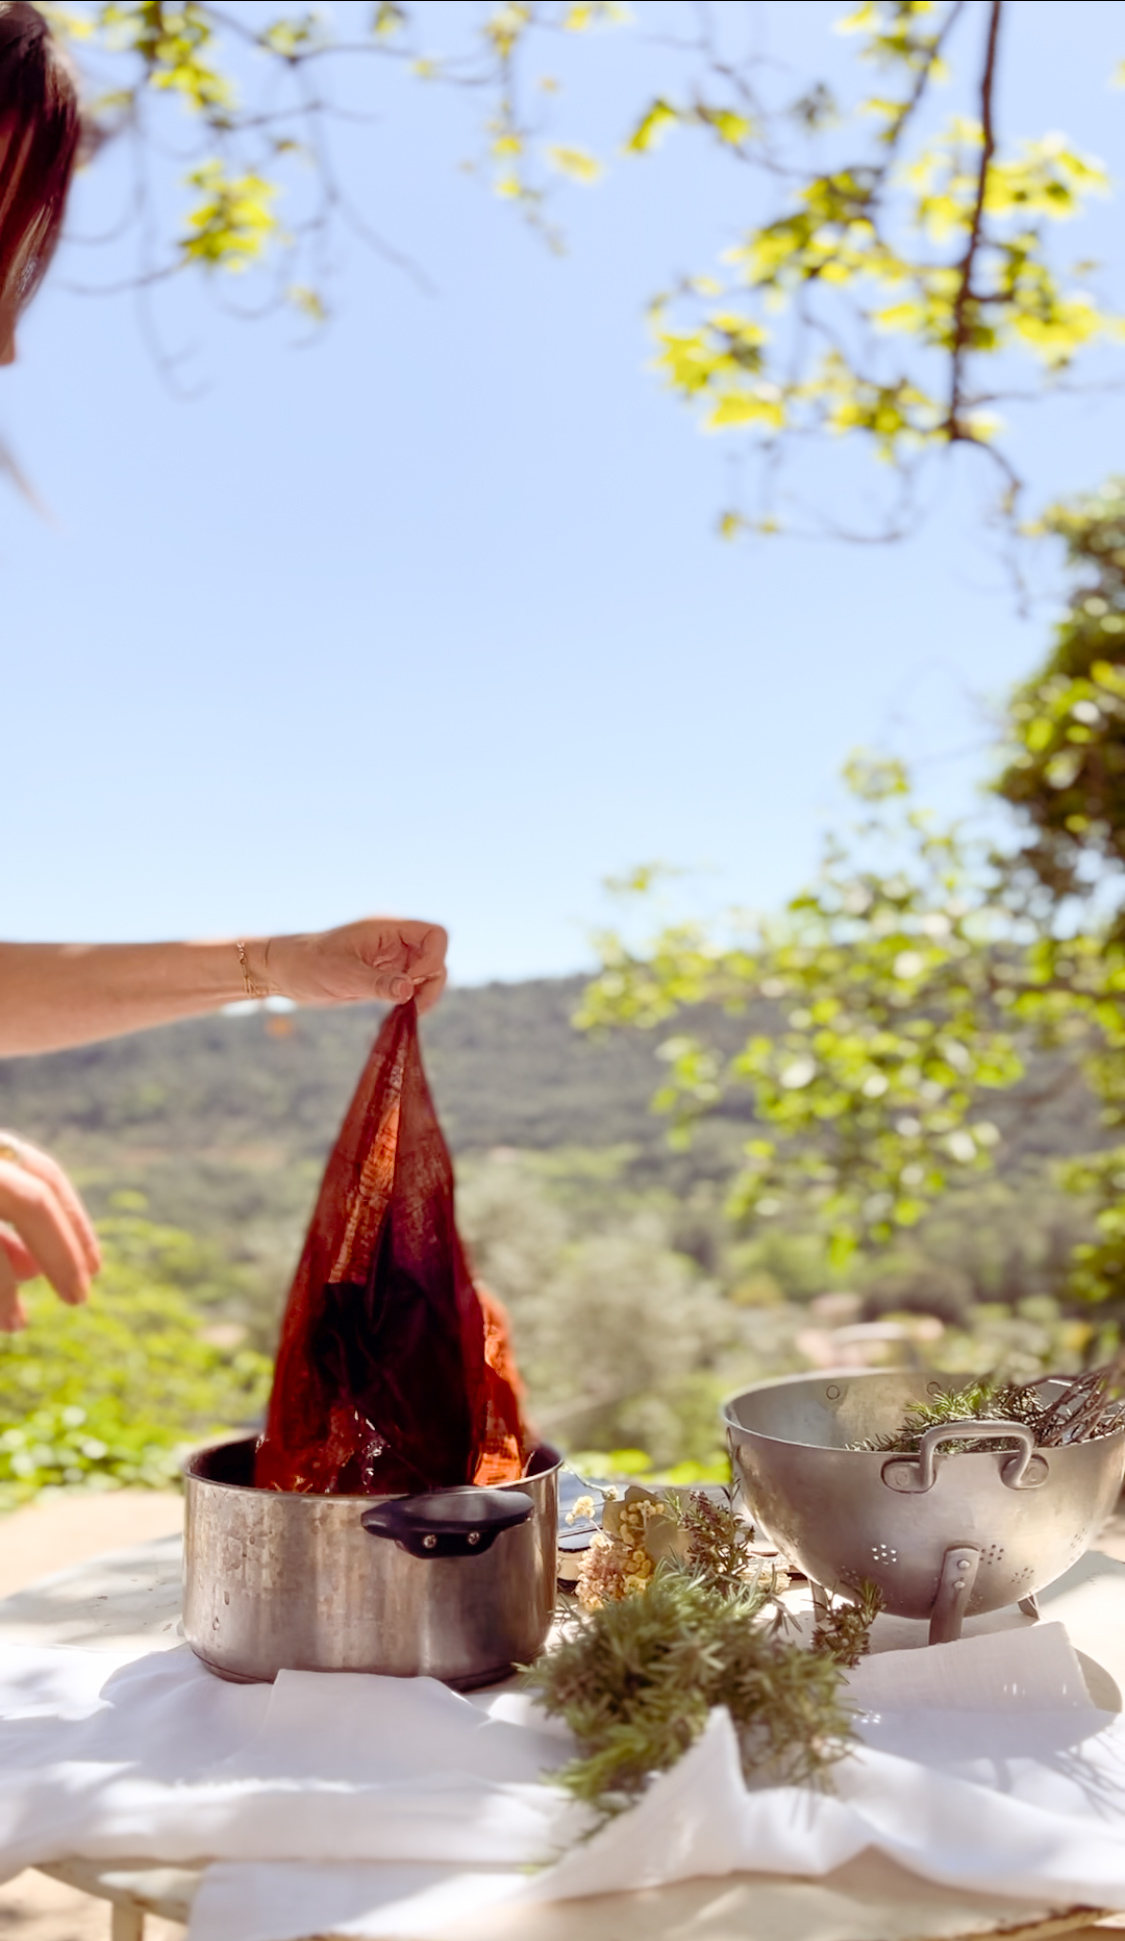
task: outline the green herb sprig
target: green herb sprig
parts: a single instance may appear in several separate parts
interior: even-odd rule
[[[846,1749],[851,1723],[838,1695],[842,1672],[833,1658],[780,1639],[764,1612],[770,1596],[754,1585],[734,1592],[719,1591],[702,1579],[662,1566],[644,1594],[622,1599],[578,1620],[571,1634],[543,1656],[527,1675],[527,1684],[547,1712],[566,1721],[582,1753],[555,1777],[578,1798],[611,1813],[633,1802],[653,1773],[670,1769],[703,1730],[712,1707],[725,1705],[738,1733],[744,1773],[797,1783],[814,1782]]]
[[[999,1383],[993,1378],[976,1379],[958,1390],[937,1394],[928,1401],[909,1403],[903,1422],[891,1433],[851,1445],[854,1449],[882,1453],[917,1453],[923,1434],[936,1427],[973,1420],[1013,1421],[1031,1429],[1036,1447],[1050,1447],[1103,1437],[1125,1426],[1125,1408],[1115,1392],[1121,1374],[1114,1368],[1093,1369],[1078,1377],[1053,1378],[1066,1386],[1056,1395],[1046,1388],[1046,1378],[1020,1385]],[[992,1437],[981,1440],[951,1442],[947,1447],[955,1454],[1003,1448],[1006,1444]]]
[[[852,1669],[870,1649],[870,1631],[875,1618],[884,1607],[883,1592],[872,1580],[864,1579],[854,1594],[854,1602],[832,1601],[820,1615],[812,1636],[812,1650],[828,1655],[844,1668]]]
[[[684,1564],[688,1571],[717,1591],[738,1592],[745,1588],[748,1579],[761,1580],[767,1589],[762,1562],[752,1551],[753,1527],[735,1511],[733,1490],[728,1490],[722,1502],[699,1491],[692,1492],[680,1514],[680,1527],[687,1539]]]
[[[669,1769],[701,1734],[713,1707],[726,1706],[737,1732],[744,1776],[778,1783],[819,1784],[848,1748],[852,1719],[841,1697],[842,1667],[859,1659],[880,1600],[871,1586],[853,1610],[837,1611],[810,1650],[784,1636],[784,1618],[767,1565],[750,1550],[753,1532],[732,1507],[696,1493],[679,1514],[687,1548],[662,1560],[643,1592],[606,1602],[598,1609],[572,1614],[560,1640],[525,1673],[525,1684],[546,1712],[565,1721],[578,1743],[581,1755],[554,1776],[569,1792],[608,1815],[633,1803],[653,1774]]]

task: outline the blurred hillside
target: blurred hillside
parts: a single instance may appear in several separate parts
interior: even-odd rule
[[[197,1151],[276,1139],[291,1155],[319,1159],[337,1128],[382,1014],[376,1005],[295,1012],[250,1009],[183,1023],[90,1047],[31,1060],[0,1060],[0,1114],[44,1139],[109,1138],[127,1145]],[[627,1139],[658,1146],[662,1130],[649,1121],[646,1107],[658,1075],[651,1039],[618,1033],[595,1045],[573,1031],[569,1020],[583,986],[578,978],[452,990],[423,1025],[426,1064],[450,1142],[456,1151],[506,1144],[543,1148],[573,1143],[613,1145]]]
[[[336,1011],[237,1011],[40,1058],[0,1060],[0,1122],[77,1157],[98,1185],[126,1184],[139,1172],[154,1184],[161,1159],[173,1162],[174,1174],[158,1182],[162,1212],[185,1187],[184,1163],[219,1155],[225,1164],[259,1173],[285,1163],[320,1163],[337,1129],[381,1017],[379,1006],[356,1006]],[[615,1032],[594,1038],[575,1032],[570,1021],[584,985],[578,977],[453,989],[423,1025],[426,1066],[449,1142],[455,1154],[504,1146],[543,1151],[566,1147],[630,1147],[630,1174],[679,1189],[724,1173],[731,1146],[750,1119],[749,1110],[732,1103],[697,1131],[686,1153],[671,1151],[666,1122],[650,1112],[650,1100],[662,1077],[658,1032]],[[1086,1149],[1098,1142],[1096,1110],[1075,1072],[1039,1059],[1024,1085],[996,1098],[994,1115],[1003,1135],[1002,1168]],[[772,1020],[763,1006],[761,1017],[706,1014],[707,1036],[733,1051],[751,1028],[769,1030]],[[675,1029],[692,1028],[690,1012]]]
[[[194,1020],[123,1039],[34,1059],[0,1061],[0,1121],[51,1147],[76,1167],[96,1208],[123,1188],[144,1191],[156,1219],[213,1234],[251,1222],[304,1213],[379,1024],[380,1008],[362,1006],[336,1011],[250,1011]],[[427,1070],[451,1147],[457,1155],[505,1146],[542,1151],[568,1147],[629,1147],[629,1173],[680,1190],[699,1178],[725,1175],[736,1130],[730,1119],[706,1128],[687,1155],[669,1151],[665,1124],[649,1112],[649,1101],[662,1073],[651,1037],[621,1032],[592,1043],[569,1024],[583,984],[576,978],[452,990],[422,1028]],[[725,1021],[732,1045],[738,1042],[738,1021]]]

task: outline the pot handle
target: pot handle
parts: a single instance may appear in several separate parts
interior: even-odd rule
[[[1001,1479],[1008,1488],[1018,1490],[1039,1487],[1050,1473],[1046,1459],[1035,1453],[1033,1432],[1023,1423],[997,1420],[965,1420],[936,1425],[922,1435],[917,1454],[893,1457],[882,1466],[881,1475],[884,1484],[898,1492],[923,1494],[933,1486],[942,1444],[952,1441],[984,1441],[1002,1438],[1019,1446],[1001,1465]]]
[[[467,1486],[388,1500],[362,1512],[361,1523],[368,1535],[393,1540],[401,1549],[422,1560],[478,1556],[488,1550],[503,1531],[528,1521],[534,1510],[534,1500],[527,1493],[509,1489],[494,1489]]]

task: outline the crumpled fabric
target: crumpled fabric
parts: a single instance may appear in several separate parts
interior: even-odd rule
[[[472,1482],[496,1483],[520,1477],[528,1438],[522,1420],[519,1382],[501,1304],[475,1285],[455,1224],[453,1168],[423,1071],[415,1004],[393,1009],[378,1034],[325,1172],[301,1259],[287,1302],[267,1422],[255,1462],[257,1486],[323,1494],[407,1494]]]
[[[70,1857],[173,1865],[211,1858],[193,1908],[188,1941],[296,1941],[329,1931],[384,1941],[490,1941],[509,1912],[508,1935],[535,1931],[527,1917],[540,1904],[746,1871],[817,1879],[873,1847],[925,1881],[1059,1910],[1079,1905],[1125,1910],[1125,1719],[1094,1708],[1062,1625],[1049,1623],[916,1651],[875,1654],[848,1677],[845,1696],[858,1711],[859,1742],[822,1790],[745,1783],[730,1715],[720,1709],[676,1766],[655,1778],[636,1806],[589,1835],[591,1816],[551,1780],[575,1749],[568,1733],[515,1691],[460,1695],[431,1680],[283,1671],[275,1685],[236,1686],[214,1679],[185,1647],[119,1660],[103,1652],[0,1645],[0,1876]]]

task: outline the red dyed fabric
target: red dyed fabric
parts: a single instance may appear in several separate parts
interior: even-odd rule
[[[454,1223],[452,1166],[422,1068],[414,1004],[392,1010],[380,1031],[327,1167],[285,1314],[266,1428],[257,1453],[256,1482],[261,1487],[317,1493],[397,1494],[464,1483],[505,1481],[520,1476],[526,1438],[520,1410],[520,1389],[502,1307],[475,1286]]]

